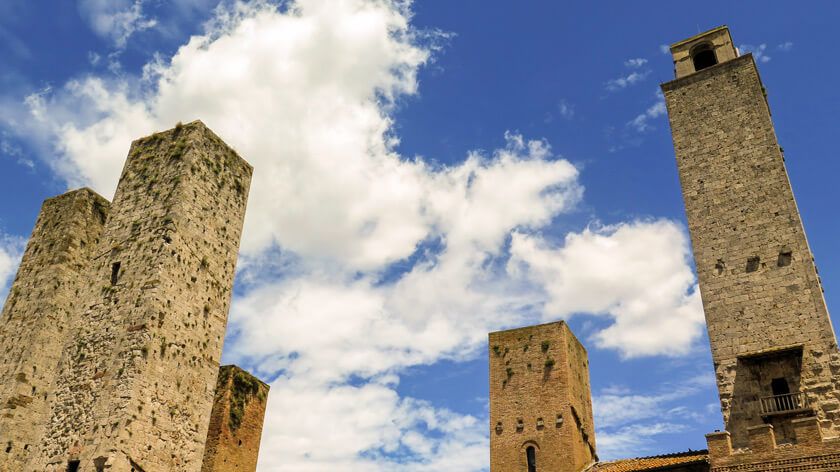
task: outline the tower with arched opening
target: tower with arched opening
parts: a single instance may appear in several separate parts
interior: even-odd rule
[[[547,324],[491,333],[489,337],[490,357],[491,472],[544,472],[577,472],[596,460],[594,428],[591,404],[587,352],[563,321]]]
[[[739,55],[725,25],[671,45],[677,79],[663,84],[706,319],[726,432],[711,436],[710,447],[713,456],[730,448],[772,449],[781,444],[810,444],[814,436],[837,436],[840,432],[840,353],[822,293],[822,289],[788,177],[771,118],[767,97],[752,54]]]

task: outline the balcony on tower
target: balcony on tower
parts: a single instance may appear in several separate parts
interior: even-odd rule
[[[797,418],[809,417],[815,414],[813,409],[803,388],[802,375],[802,365],[803,345],[792,345],[738,356],[734,387],[731,402],[731,415],[728,423],[730,427],[741,428],[754,427],[763,424],[771,424],[774,428],[778,443],[792,442],[795,437],[791,421]]]

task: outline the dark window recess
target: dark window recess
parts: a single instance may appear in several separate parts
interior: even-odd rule
[[[533,446],[529,446],[526,450],[527,470],[529,472],[537,472],[536,461],[536,451]]]
[[[777,262],[777,266],[780,267],[789,266],[792,261],[792,252],[783,250],[779,254]]]
[[[759,268],[760,262],[760,258],[757,256],[748,259],[746,267],[746,272],[754,272]]]
[[[67,472],[78,472],[79,470],[80,465],[80,461],[78,460],[73,460],[68,462],[67,468]]]
[[[722,275],[725,269],[725,264],[723,260],[722,259],[718,259],[715,265],[715,270],[717,275]]]
[[[774,396],[790,394],[790,390],[788,382],[785,378],[776,378],[771,380],[771,388]]]
[[[6,453],[10,453],[12,449],[12,442],[8,442],[7,447],[6,445],[5,451]]]
[[[119,275],[121,264],[120,262],[116,262],[112,264],[111,277],[111,284],[113,285],[117,284],[119,277]]]
[[[692,56],[695,71],[699,71],[706,68],[716,65],[718,62],[714,51],[707,43],[699,46],[693,51]]]

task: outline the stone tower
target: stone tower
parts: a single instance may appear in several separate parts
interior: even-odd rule
[[[776,139],[765,92],[752,55],[738,53],[726,27],[720,27],[671,45],[677,79],[662,85],[668,111],[713,358],[724,421],[733,447],[750,446],[750,436],[771,424],[777,442],[795,442],[797,425],[816,419],[824,436],[836,436],[840,431],[840,356],[811,252],[809,248],[785,168],[784,155]]]
[[[88,189],[80,189],[45,201],[26,249],[0,318],[0,449],[0,472],[21,471],[39,442],[49,415],[53,380],[56,374],[65,337],[74,325],[82,305],[80,295],[86,289],[88,271],[103,228],[109,205],[105,199]]]
[[[489,337],[490,391],[490,444],[491,472],[533,472],[537,470],[547,470],[559,472],[577,472],[596,460],[587,353],[565,323],[561,321],[547,324],[491,333]]]
[[[203,464],[201,472],[252,472],[256,470],[259,449],[267,398],[269,387],[255,377],[235,366],[229,365],[220,367],[216,390],[216,396],[212,411]]]
[[[53,388],[51,407],[44,434],[25,471],[137,472],[168,471],[200,472],[202,463],[232,288],[234,271],[252,168],[198,120],[133,142],[98,244],[93,241],[92,268],[74,300],[80,321],[64,339]],[[88,231],[96,233],[96,223]]]

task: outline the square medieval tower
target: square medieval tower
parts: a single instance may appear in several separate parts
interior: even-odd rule
[[[713,358],[724,422],[734,448],[747,447],[753,433],[772,424],[777,443],[800,441],[794,431],[802,421],[817,421],[825,436],[836,436],[840,431],[840,357],[819,280],[785,168],[784,156],[776,137],[765,92],[752,54],[739,55],[726,27],[720,27],[671,45],[676,79],[662,85],[668,111]]]
[[[491,472],[535,472],[539,470],[562,472],[577,472],[596,460],[594,427],[590,393],[588,359],[586,351],[565,323],[559,322],[489,333],[490,379],[490,428]]]

